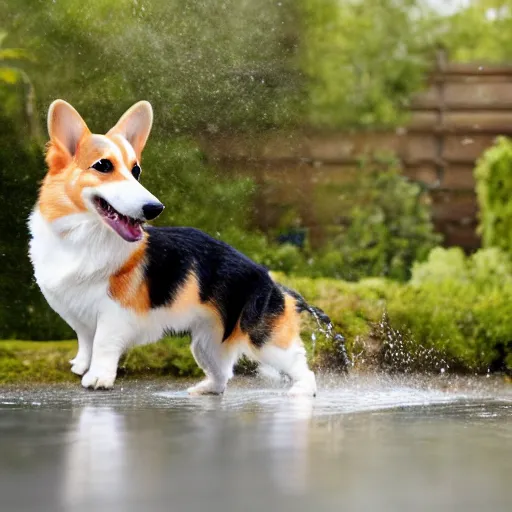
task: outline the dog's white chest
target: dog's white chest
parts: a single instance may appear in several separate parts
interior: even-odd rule
[[[88,324],[95,321],[99,310],[108,298],[109,276],[111,272],[111,265],[106,264],[107,255],[97,249],[92,239],[86,244],[77,244],[55,234],[37,211],[32,214],[30,221],[30,227],[32,238],[30,245],[30,256],[33,264],[35,278],[41,290],[51,307],[68,322],[74,318]]]
[[[76,251],[70,251],[63,247],[55,246],[49,251],[42,250],[36,238],[31,245],[31,257],[33,262],[35,278],[41,290],[51,307],[69,323],[74,318],[89,324],[94,321],[102,301],[107,297],[108,280],[101,276],[96,276],[84,272],[84,261]]]

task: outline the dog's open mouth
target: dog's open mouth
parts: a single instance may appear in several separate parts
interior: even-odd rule
[[[107,201],[100,197],[96,196],[94,199],[94,203],[99,213],[105,222],[120,236],[125,240],[129,242],[134,242],[140,240],[143,235],[142,220],[136,219],[123,215],[113,208]]]

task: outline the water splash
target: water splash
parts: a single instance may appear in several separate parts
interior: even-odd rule
[[[401,371],[405,373],[420,371],[433,371],[443,374],[450,369],[450,365],[438,350],[433,347],[427,347],[415,341],[390,325],[387,315],[385,313],[380,322],[376,325],[374,334],[381,340],[380,355],[381,365],[384,369]]]
[[[333,324],[329,317],[320,309],[309,305],[308,310],[315,320],[317,324],[317,330],[329,340],[331,341],[334,348],[339,356],[342,363],[342,370],[347,371],[353,365],[347,353],[345,343],[345,338],[340,334],[335,332]],[[313,332],[312,336],[313,346],[313,354],[316,346],[316,336]]]

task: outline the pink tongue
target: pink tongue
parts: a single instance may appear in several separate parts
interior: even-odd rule
[[[134,225],[124,221],[120,219],[115,220],[107,217],[105,219],[108,224],[125,240],[129,242],[134,242],[140,240],[143,235],[142,228],[139,224]]]

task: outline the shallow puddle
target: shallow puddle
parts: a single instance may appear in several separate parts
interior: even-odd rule
[[[346,379],[320,378],[320,392],[315,399],[288,399],[283,386],[261,381],[237,380],[223,397],[187,397],[184,382],[120,383],[113,392],[89,392],[77,386],[0,390],[0,510],[8,512],[21,510],[56,511],[84,510],[132,511],[267,510],[320,511],[324,510],[433,511],[511,511],[512,496],[512,389],[496,379],[412,378],[368,377],[356,375]]]

